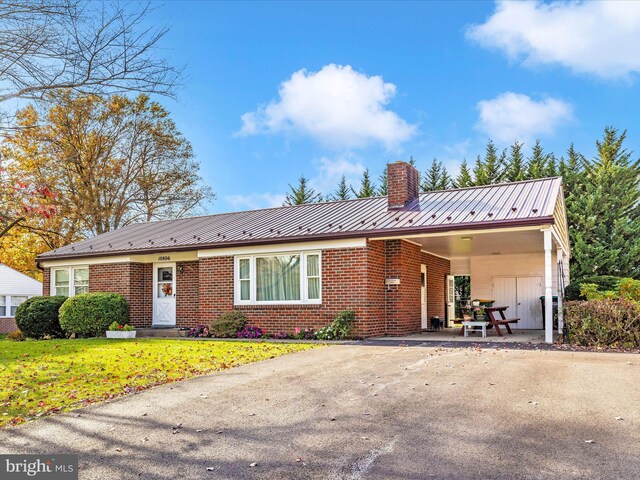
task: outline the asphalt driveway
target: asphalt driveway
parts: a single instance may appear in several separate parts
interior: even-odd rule
[[[159,388],[116,401],[41,420],[0,432],[0,453],[79,453],[82,479],[331,478],[339,479],[450,478],[504,479],[571,478],[640,478],[640,355],[495,349],[338,345],[290,355]]]

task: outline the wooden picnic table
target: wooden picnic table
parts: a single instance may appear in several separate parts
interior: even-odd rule
[[[505,313],[509,306],[494,306],[492,307],[484,307],[484,311],[488,318],[489,324],[490,324],[488,328],[494,327],[498,336],[504,336],[500,328],[500,325],[504,325],[506,329],[509,334],[513,334],[513,333],[509,325],[511,323],[517,323],[519,320],[519,318],[506,318]],[[459,333],[459,335],[464,335],[464,324]],[[500,318],[496,318],[495,315],[496,311],[500,314]]]

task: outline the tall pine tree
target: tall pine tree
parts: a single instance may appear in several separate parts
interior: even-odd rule
[[[378,189],[378,194],[382,196],[384,196],[388,195],[388,167],[386,164],[383,171],[379,178],[380,183],[380,187]]]
[[[511,182],[520,181],[525,179],[526,175],[524,161],[524,156],[522,150],[523,144],[517,141],[516,141],[509,147],[509,154],[505,171],[505,180]]]
[[[470,187],[474,185],[475,183],[468,166],[466,159],[464,159],[460,167],[460,170],[458,175],[452,185],[457,188],[461,188]]]
[[[353,194],[358,198],[364,198],[376,196],[376,188],[375,184],[371,181],[370,176],[369,170],[368,168],[363,172],[363,176],[361,182],[360,189],[357,191],[352,188]]]
[[[532,150],[532,153],[528,160],[527,167],[527,179],[533,179],[542,178],[548,175],[550,165],[554,171],[555,169],[555,158],[550,154],[545,153],[543,148],[541,145],[539,140],[536,140],[535,144]]]
[[[347,186],[346,179],[345,175],[343,175],[340,181],[337,189],[332,196],[332,200],[347,200],[351,198],[350,192],[349,191],[349,187]]]
[[[294,187],[289,183],[290,191],[286,196],[283,206],[299,205],[303,204],[316,203],[322,201],[322,196],[309,186],[307,178],[302,174],[298,181],[298,185]]]
[[[432,161],[431,166],[422,177],[421,187],[422,191],[434,191],[447,189],[451,187],[451,178],[443,164],[434,158]]]
[[[589,275],[609,275],[638,278],[640,263],[640,159],[632,159],[632,154],[624,146],[626,131],[620,133],[612,127],[606,127],[602,140],[596,142],[597,154],[593,161],[586,165],[582,176],[584,184],[578,196],[572,198],[571,205],[572,210],[570,227],[573,232],[573,255],[571,273],[574,279]]]
[[[484,160],[479,155],[477,158],[473,173],[476,185],[485,185],[498,183],[502,181],[504,177],[504,173],[506,157],[506,152],[504,151],[499,155],[494,143],[490,140],[486,146]]]

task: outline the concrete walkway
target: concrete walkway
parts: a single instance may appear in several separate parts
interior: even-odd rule
[[[79,453],[81,479],[208,479],[254,478],[413,479],[419,478],[484,479],[637,479],[640,471],[640,364],[639,355],[495,349],[336,345],[278,358],[205,377],[161,387],[116,401],[45,419],[0,432],[1,453]]]

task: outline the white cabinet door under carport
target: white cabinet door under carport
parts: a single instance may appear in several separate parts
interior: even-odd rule
[[[494,277],[493,282],[494,299],[496,306],[508,306],[509,308],[506,313],[507,318],[517,317],[521,320],[516,324],[511,324],[512,328],[523,329],[543,329],[541,305],[539,298],[543,293],[542,277],[530,276],[525,277]]]

